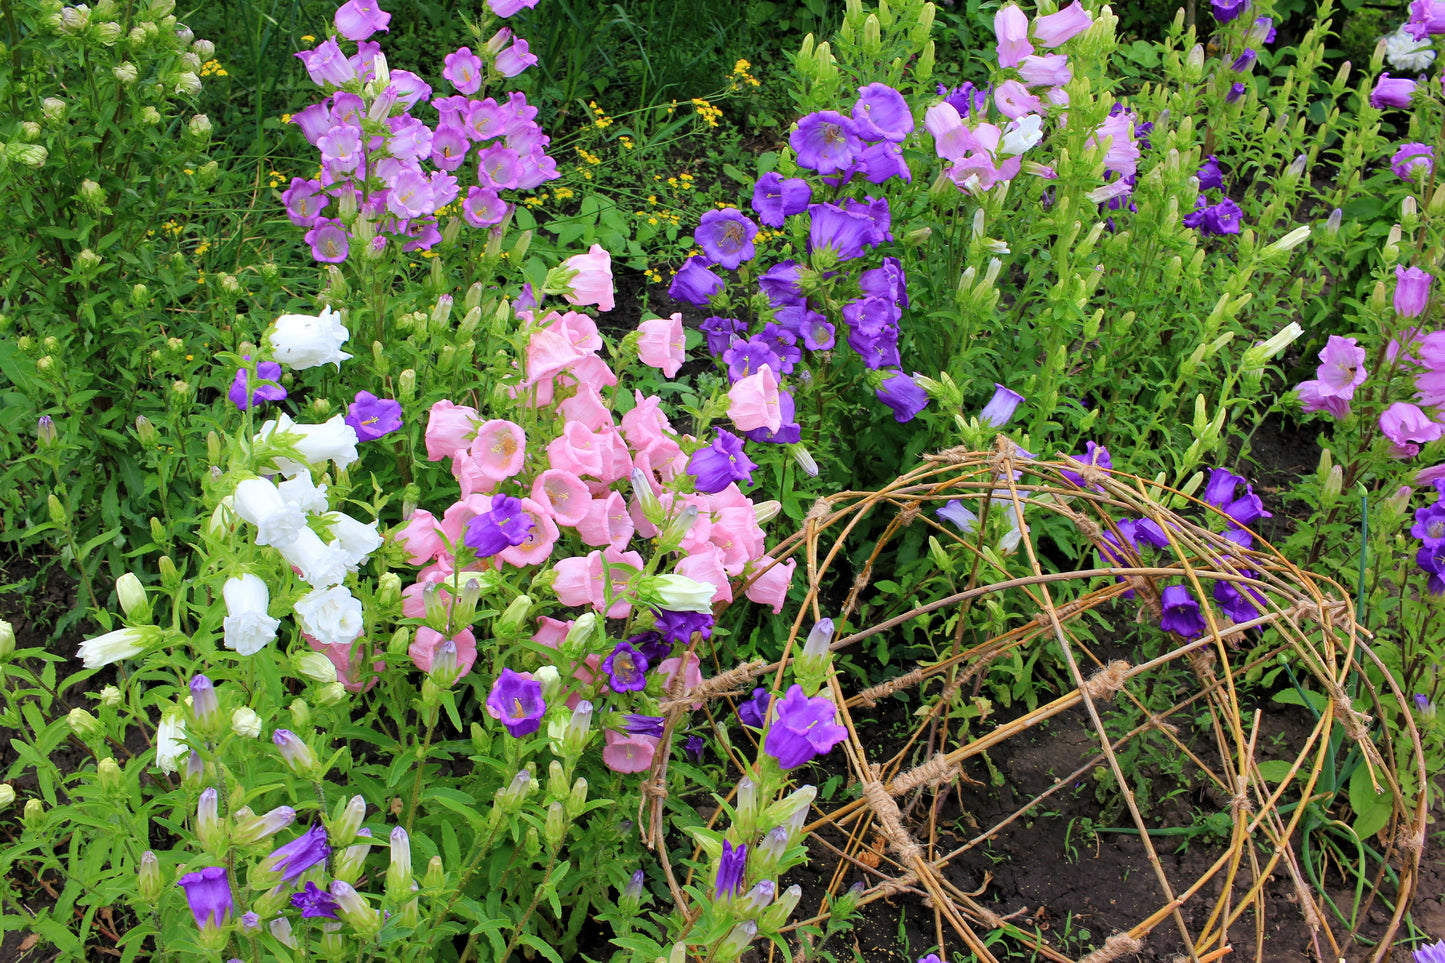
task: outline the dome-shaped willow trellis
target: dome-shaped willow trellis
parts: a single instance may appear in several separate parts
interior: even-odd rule
[[[819,916],[855,880],[866,882],[864,901],[909,899],[927,906],[945,957],[995,961],[1000,939],[1041,959],[1071,961],[1082,951],[1058,945],[1028,919],[1004,918],[991,903],[983,848],[1047,807],[1060,806],[1079,781],[1107,771],[1122,798],[1121,821],[1135,849],[1132,871],[1149,874],[1158,895],[1155,911],[1093,938],[1088,963],[1130,958],[1144,949],[1192,961],[1269,959],[1285,947],[1264,948],[1267,931],[1288,913],[1316,959],[1382,960],[1410,902],[1424,838],[1424,756],[1402,694],[1391,681],[1381,690],[1366,677],[1390,679],[1354,618],[1349,595],[1331,581],[1301,571],[1260,539],[1249,550],[1224,537],[1224,515],[1145,480],[1076,463],[1026,459],[1001,437],[994,452],[947,451],[878,492],[848,492],[820,500],[776,556],[797,558],[809,594],[793,625],[783,660],[796,656],[807,628],[826,615],[840,621],[835,653],[923,618],[959,613],[941,659],[861,691],[849,691],[846,675],[835,673],[830,685],[850,736],[839,749],[859,790],[849,801],[822,803],[813,815],[815,869],[825,856],[837,861]],[[1355,866],[1370,886],[1353,926],[1342,924],[1300,863],[1300,824],[1332,753],[1358,746],[1373,787],[1392,802],[1389,823],[1368,842],[1372,860]],[[936,831],[934,797],[958,786],[969,765],[1046,723],[1084,725],[1077,770],[1055,773],[1044,791],[1027,793],[1012,813],[946,845]],[[1118,760],[1131,741],[1146,739],[1180,759],[1202,791],[1192,806],[1227,816],[1224,833],[1190,842],[1208,848],[1208,868],[1185,879],[1166,870],[1161,838],[1137,802],[1132,774]],[[962,589],[873,624],[855,624],[882,562],[910,526],[923,526],[962,561]],[[1062,695],[1003,721],[998,712],[963,729],[950,719],[950,695],[984,675],[999,657],[1045,645],[1073,683]],[[1162,588],[1183,584],[1201,604],[1207,630],[1195,639],[1155,631],[1154,657],[1104,655],[1081,619],[1160,623]],[[1239,691],[1246,673],[1286,662],[1298,685],[1321,695],[1313,713],[1304,705],[1284,707],[1298,716],[1293,743],[1261,738],[1261,714]],[[878,717],[887,696],[917,689],[927,710],[897,751],[871,762],[885,739]],[[1090,568],[1054,572],[1039,559],[1042,527],[1059,543],[1060,519]],[[1140,554],[1120,532],[1123,519],[1152,519],[1167,536],[1169,547]],[[1221,581],[1256,600],[1255,617],[1232,622],[1211,596]],[[1007,616],[1002,630],[965,638],[990,597]],[[999,524],[988,519],[1011,508],[1020,537],[1011,553],[997,550]],[[969,532],[936,517],[936,510],[956,500],[980,519]],[[1169,709],[1142,698],[1152,674],[1170,673]],[[1370,726],[1386,704],[1405,733]],[[777,666],[743,668],[727,675],[783,676]],[[1140,722],[1122,734],[1117,723],[1126,709]],[[1057,861],[1060,880],[1068,875],[1063,852],[1039,857]],[[1183,725],[1205,745],[1193,749],[1179,733]],[[871,545],[854,544],[857,532],[879,532]],[[1368,940],[1358,931],[1368,915],[1376,918]]]

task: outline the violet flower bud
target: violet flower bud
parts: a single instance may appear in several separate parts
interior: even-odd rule
[[[203,848],[216,853],[221,852],[225,846],[225,833],[219,818],[219,795],[215,787],[208,787],[199,796],[195,829],[197,837]]]
[[[390,833],[390,861],[386,877],[386,893],[394,899],[398,899],[409,893],[413,887],[411,855],[408,835],[402,827],[398,826]]]
[[[281,753],[286,764],[296,775],[310,776],[316,764],[315,757],[305,742],[289,730],[277,729],[273,735],[273,742]]]
[[[239,813],[231,839],[238,845],[251,845],[265,841],[294,822],[296,817],[296,811],[288,806],[279,806],[260,816],[250,815],[241,818]]]
[[[379,930],[381,923],[379,911],[370,908],[363,897],[349,884],[340,880],[334,880],[330,887],[330,893],[337,902],[337,909],[341,919],[363,934],[370,935]]]
[[[219,702],[217,694],[211,682],[206,676],[198,674],[192,677],[189,684],[192,698],[192,711],[194,720],[198,728],[206,730],[219,724]]]
[[[635,916],[640,906],[644,892],[645,874],[643,870],[638,869],[632,875],[619,897],[617,906],[625,917]]]

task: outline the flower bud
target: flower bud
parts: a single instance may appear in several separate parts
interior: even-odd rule
[[[65,120],[68,109],[66,102],[60,99],[52,97],[47,97],[41,102],[41,116],[47,123],[58,124]]]
[[[289,730],[277,729],[273,735],[273,742],[281,753],[286,764],[297,775],[310,776],[316,764],[315,758],[307,744]],[[296,704],[293,702],[293,715]],[[295,700],[304,707],[300,700]]]
[[[336,706],[347,699],[347,691],[340,680],[323,685],[315,694],[316,703],[323,706]]]
[[[423,878],[423,886],[430,890],[440,890],[445,884],[445,876],[441,857],[437,854],[429,860],[427,868]]]
[[[809,451],[800,444],[792,444],[787,446],[790,455],[803,473],[816,479],[820,471],[818,464]]]
[[[642,869],[638,869],[632,875],[620,894],[618,900],[618,908],[624,917],[635,917],[638,911],[644,891],[645,873]]]
[[[739,909],[742,913],[755,916],[772,904],[776,891],[776,884],[771,880],[764,879],[755,884],[743,897]]]
[[[101,727],[98,719],[84,708],[77,707],[68,712],[67,723],[72,731],[83,739],[93,738],[100,733]]]
[[[159,863],[154,853],[147,849],[141,856],[137,873],[140,895],[146,903],[154,905],[158,902],[162,889],[161,877]]]
[[[248,813],[243,817],[238,812],[232,839],[238,845],[246,846],[264,842],[294,822],[296,815],[295,810],[288,806],[279,806],[262,815],[258,816]]]
[[[13,654],[15,647],[15,635],[12,624],[5,620],[0,620],[0,662],[9,660]]]
[[[114,758],[108,757],[99,762],[97,768],[98,780],[104,792],[109,795],[114,796],[121,794],[124,788],[124,776],[123,772]]]
[[[548,848],[554,851],[560,848],[565,838],[568,825],[566,808],[562,803],[558,802],[549,806],[544,825],[544,833]]]
[[[433,659],[433,663],[429,676],[430,680],[434,682],[440,687],[449,688],[459,675],[458,649],[453,639],[446,639],[436,648]]]
[[[193,718],[199,728],[205,730],[219,722],[219,698],[213,685],[206,675],[197,674],[190,679],[189,686],[191,697]]]
[[[294,669],[301,676],[311,681],[324,685],[337,681],[338,677],[337,670],[333,662],[320,652],[308,651],[293,653],[291,660]]]
[[[362,827],[353,838],[353,843],[336,854],[333,860],[333,878],[353,884],[359,879],[372,843],[370,830]]]
[[[566,811],[570,819],[574,820],[580,817],[585,809],[588,795],[589,785],[586,779],[579,776],[574,782],[571,790],[566,801]]]
[[[751,921],[746,921],[735,926],[713,952],[709,958],[721,960],[735,960],[740,958],[743,952],[757,935],[758,929],[758,923]]]
[[[1321,488],[1321,496],[1327,502],[1339,497],[1342,491],[1343,479],[1342,465],[1334,465],[1329,471]]]
[[[127,572],[116,580],[116,592],[123,611],[129,620],[140,622],[150,622],[151,612],[145,589],[135,574]]]
[[[340,880],[333,880],[330,889],[331,896],[338,902],[337,910],[340,918],[364,936],[370,936],[379,930],[381,923],[379,911],[370,908],[363,897],[349,884]]]
[[[96,181],[85,179],[77,193],[79,198],[84,205],[94,212],[104,212],[106,208],[107,194]]]
[[[1183,75],[1186,82],[1192,84],[1197,83],[1202,79],[1204,66],[1205,54],[1204,45],[1196,44],[1189,50],[1185,60]]]
[[[206,769],[203,759],[196,751],[192,750],[186,757],[181,775],[183,786],[189,789],[197,789],[205,779]]]
[[[158,438],[158,433],[152,422],[142,414],[136,417],[137,438],[145,448],[152,449],[157,446]]]
[[[141,122],[148,126],[155,126],[160,124],[162,120],[161,116],[154,106],[146,105],[141,112]]]
[[[157,561],[157,567],[161,576],[162,585],[167,591],[174,592],[180,587],[181,576],[174,563],[168,555],[161,555]],[[156,526],[152,526],[153,534]]]
[[[593,712],[593,706],[590,701],[582,700],[577,704],[566,726],[563,739],[564,751],[569,755],[579,755],[585,746],[590,730]]]
[[[30,798],[23,807],[22,820],[27,831],[38,832],[43,828],[45,813],[42,801],[37,798]]]
[[[101,691],[99,695],[99,702],[103,707],[112,708],[118,707],[121,703],[121,694],[119,689],[113,685],[106,685]]]
[[[269,922],[268,927],[272,935],[281,943],[291,949],[295,949],[299,946],[293,934],[290,922],[283,916],[278,916]]]
[[[195,827],[197,838],[203,848],[212,853],[218,854],[224,850],[226,842],[224,830],[219,818],[219,795],[215,787],[208,787],[199,796]]]
[[[497,791],[496,802],[503,812],[510,814],[518,811],[533,787],[533,781],[531,773],[524,769],[518,772],[508,786]]]
[[[386,877],[386,893],[395,900],[409,893],[413,884],[411,856],[408,833],[399,825],[390,833],[390,861]]]
[[[778,929],[785,925],[799,901],[802,894],[801,887],[795,884],[789,887],[763,915],[762,924],[770,929]]]
[[[354,795],[343,804],[339,803],[337,811],[334,813],[330,836],[333,845],[345,845],[355,837],[365,817],[366,805],[364,798],[359,795]]]

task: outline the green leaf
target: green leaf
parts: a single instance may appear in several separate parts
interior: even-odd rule
[[[1290,762],[1279,760],[1260,762],[1258,768],[1262,777],[1271,782],[1280,783],[1286,779],[1292,766]]]
[[[1349,801],[1355,813],[1353,829],[1362,840],[1374,835],[1387,825],[1393,812],[1393,799],[1389,793],[1376,791],[1372,783],[1369,770],[1360,764],[1351,777],[1349,787]]]
[[[518,942],[534,949],[540,954],[553,963],[566,963],[562,957],[548,944],[535,935],[528,933],[521,933],[518,938]]]

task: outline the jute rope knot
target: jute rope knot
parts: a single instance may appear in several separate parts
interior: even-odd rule
[[[896,776],[892,782],[891,792],[896,798],[924,785],[935,786],[953,779],[961,772],[959,765],[949,759],[945,753],[938,753],[925,763],[909,771]]]
[[[1093,700],[1111,701],[1115,694],[1123,689],[1131,666],[1126,660],[1114,660],[1098,670],[1080,686],[1080,691]]]
[[[926,671],[921,667],[917,667],[907,673],[869,688],[857,694],[854,698],[857,704],[867,707],[873,707],[882,698],[914,685],[923,680]]]
[[[881,832],[888,841],[891,847],[905,866],[916,866],[924,860],[923,850],[903,826],[901,812],[892,796],[879,780],[879,768],[875,765],[870,768],[870,778],[863,785],[863,795],[879,820]]]
[[[805,521],[816,520],[821,520],[831,512],[832,508],[831,502],[826,498],[820,497],[814,503],[805,516]]]
[[[1143,942],[1126,933],[1120,931],[1110,936],[1101,947],[1079,961],[1082,963],[1110,963],[1127,954],[1138,954],[1143,949]]]

